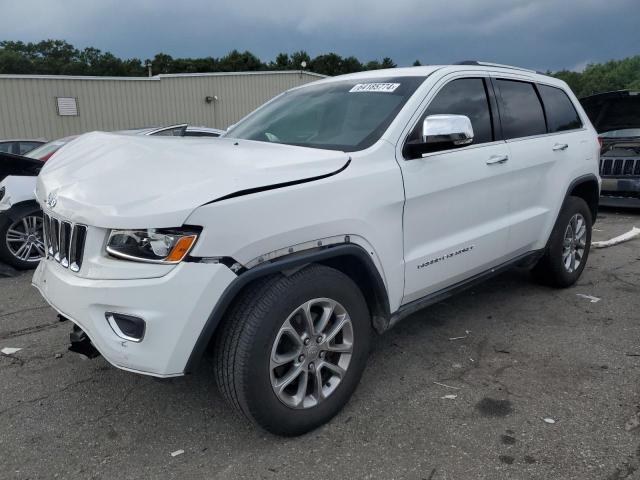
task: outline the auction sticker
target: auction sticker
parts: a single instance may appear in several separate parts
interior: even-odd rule
[[[353,86],[348,92],[375,92],[390,93],[395,91],[400,85],[400,83],[361,83]]]

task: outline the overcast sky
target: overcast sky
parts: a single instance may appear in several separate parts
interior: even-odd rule
[[[418,59],[425,64],[449,63],[466,59],[477,59],[518,65],[542,70],[581,69],[588,63],[621,58],[640,53],[640,0],[269,0],[0,0],[1,39],[35,41],[47,38],[64,39],[79,47],[93,46],[123,57],[148,58],[161,51],[176,57],[222,56],[233,48],[252,51],[264,61],[272,60],[278,52],[305,50],[312,56],[332,51],[344,56],[354,55],[363,61],[389,56],[402,67]]]

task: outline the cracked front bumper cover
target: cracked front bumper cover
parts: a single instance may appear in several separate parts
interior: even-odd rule
[[[154,376],[167,377],[182,375],[197,339],[210,313],[221,294],[236,276],[225,265],[213,264],[182,263],[162,277],[149,279],[115,280],[98,280],[82,278],[63,268],[55,261],[47,259],[41,262],[34,274],[33,283],[43,296],[59,314],[70,320],[86,333],[91,342],[104,358],[118,368]],[[105,318],[106,311],[111,311],[138,316],[145,319],[147,327],[144,339],[138,343],[125,340],[117,336]]]

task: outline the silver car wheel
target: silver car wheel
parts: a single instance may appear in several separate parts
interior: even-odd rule
[[[43,238],[43,221],[41,216],[37,215],[28,215],[17,220],[9,226],[6,236],[6,244],[11,254],[19,260],[26,262],[39,262],[45,255],[45,250]]]
[[[586,222],[583,216],[579,212],[571,217],[570,221],[566,228],[563,243],[563,249],[562,256],[563,264],[568,273],[574,273],[580,266],[585,252],[587,235]]]
[[[271,350],[269,371],[273,390],[280,401],[291,408],[302,409],[314,407],[333,394],[345,375],[352,357],[354,337],[353,327],[349,314],[343,306],[334,300],[326,298],[317,298],[308,301],[296,308],[284,322],[277,334]]]

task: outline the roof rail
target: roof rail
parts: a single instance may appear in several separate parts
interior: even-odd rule
[[[496,67],[524,71],[532,73],[541,73],[534,70],[515,66],[508,65],[489,62],[484,62],[473,60],[465,60],[467,61],[456,62],[455,65],[472,65],[481,66]]]

